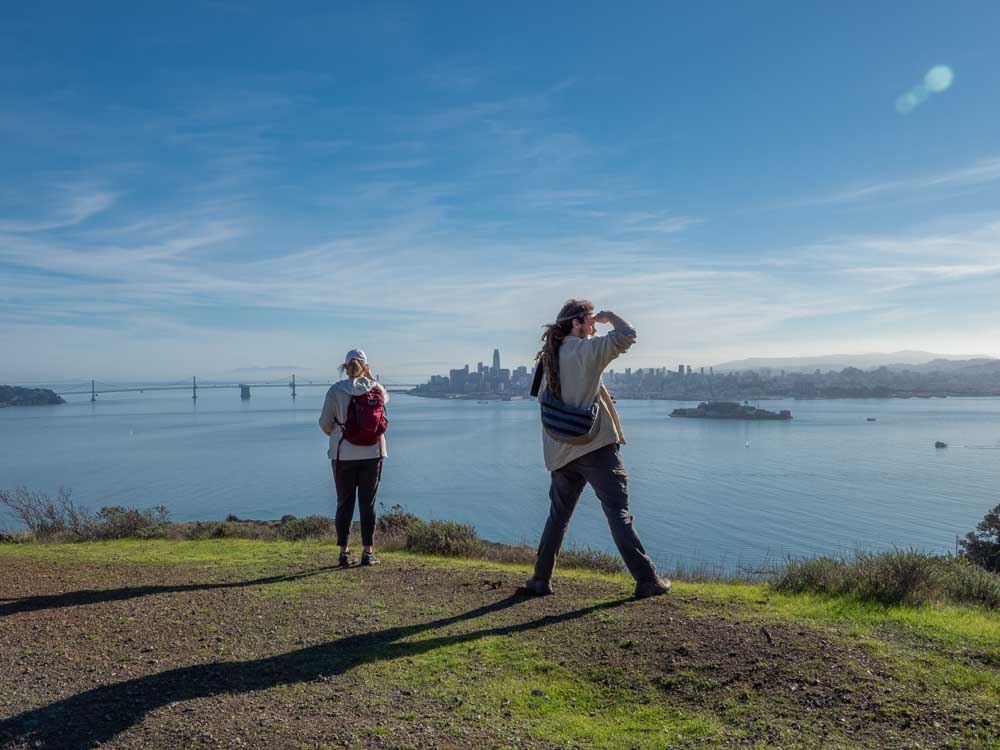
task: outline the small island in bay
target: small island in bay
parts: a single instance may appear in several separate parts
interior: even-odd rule
[[[5,385],[0,385],[0,408],[14,406],[28,406],[64,404],[65,400],[50,389],[36,388],[27,388]]]
[[[680,408],[674,409],[670,416],[675,417],[713,419],[769,420],[791,420],[792,416],[790,410],[783,410],[775,412],[736,402],[702,402],[695,408]]]

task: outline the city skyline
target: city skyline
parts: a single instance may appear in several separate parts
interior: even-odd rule
[[[1000,114],[1000,66],[994,38],[1000,6],[978,1],[950,13],[929,5],[829,6],[790,3],[770,8],[599,7],[367,4],[354,6],[199,3],[120,10],[67,3],[5,7],[0,28],[0,160],[0,383],[92,378],[140,380],[260,372],[330,373],[353,346],[365,349],[377,371],[405,378],[440,372],[488,339],[513,361],[531,362],[542,330],[568,297],[584,297],[625,317],[639,332],[627,366],[710,365],[749,357],[819,355],[919,349],[949,355],[1000,355],[994,292],[1000,276],[1000,150],[993,125]]]

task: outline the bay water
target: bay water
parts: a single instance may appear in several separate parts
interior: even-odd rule
[[[792,410],[792,422],[745,422],[669,418],[672,408],[694,404],[664,401],[618,401],[628,445],[622,446],[637,529],[651,556],[661,565],[705,566],[718,571],[754,570],[785,557],[909,546],[937,552],[955,550],[956,536],[969,532],[1000,499],[1000,398],[767,401],[761,407]],[[73,497],[95,509],[103,505],[168,506],[173,520],[221,520],[231,513],[247,519],[334,513],[335,497],[326,439],[316,424],[326,389],[301,387],[294,401],[285,388],[256,388],[247,402],[234,390],[201,390],[196,402],[186,390],[104,395],[94,404],[85,396],[69,396],[65,405],[0,409],[0,489],[23,485],[53,494],[61,486],[72,489]],[[398,504],[421,517],[472,523],[485,539],[535,545],[548,513],[548,475],[542,463],[538,411],[535,401],[488,402],[424,399],[394,392],[389,405],[389,452],[378,497],[383,507]],[[614,551],[599,502],[587,489],[570,526],[567,544]],[[17,528],[17,520],[0,510],[0,527]]]

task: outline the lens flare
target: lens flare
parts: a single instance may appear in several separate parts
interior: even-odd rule
[[[896,99],[895,108],[901,114],[906,115],[912,112],[932,95],[944,92],[951,86],[954,78],[954,72],[949,66],[943,65],[933,66],[926,74],[922,82],[917,84]]]
[[[912,93],[908,92],[900,96],[896,101],[896,110],[902,114],[908,114],[914,110],[918,103],[916,98]]]
[[[935,93],[940,93],[948,89],[951,85],[954,78],[954,74],[951,68],[945,65],[939,65],[931,68],[924,77],[924,84],[929,91]]]

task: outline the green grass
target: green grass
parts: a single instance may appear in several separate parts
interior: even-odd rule
[[[492,635],[470,642],[441,646],[404,659],[387,660],[379,664],[372,680],[410,686],[451,704],[454,713],[463,720],[502,723],[513,718],[527,736],[565,746],[585,745],[616,750],[662,748],[682,739],[719,737],[723,728],[715,716],[676,709],[658,699],[652,689],[632,690],[583,675],[547,658],[538,644]],[[423,636],[399,642],[419,646]]]
[[[791,594],[777,592],[762,584],[680,584],[675,585],[676,593],[693,595],[701,599],[727,605],[735,605],[734,614],[750,612],[767,618],[845,627],[858,634],[867,635],[882,627],[952,645],[975,645],[985,648],[1000,648],[1000,612],[975,607],[954,605],[885,605],[852,595],[829,595],[804,592]]]

